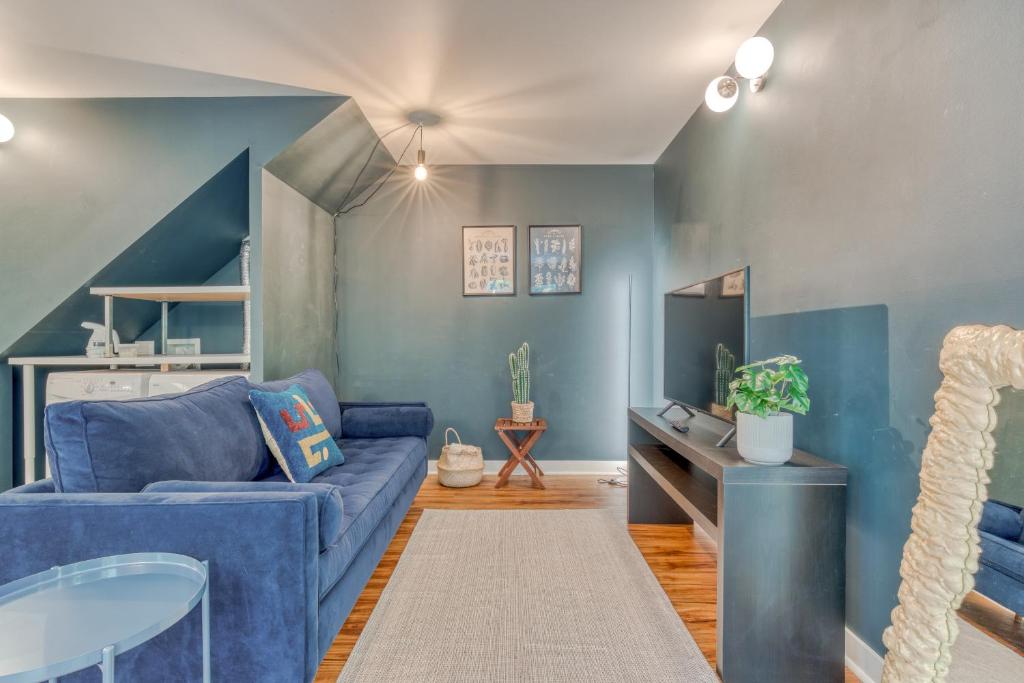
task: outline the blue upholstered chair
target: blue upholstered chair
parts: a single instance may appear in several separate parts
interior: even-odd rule
[[[993,500],[984,502],[983,515],[978,528],[981,541],[980,567],[975,579],[975,590],[1011,610],[1018,616],[1024,613],[1024,514],[1021,507]]]
[[[295,383],[302,385],[347,460],[321,473],[309,484],[292,484],[274,464],[248,400],[249,382],[240,377],[216,380],[185,394],[122,402],[70,402],[49,406],[44,420],[47,455],[54,477],[0,494],[0,531],[5,543],[4,561],[0,563],[0,584],[52,567],[111,554],[153,551],[180,553],[210,562],[211,585],[212,668],[215,681],[309,682],[405,515],[426,473],[426,440],[434,421],[425,404],[339,404],[328,382],[316,371],[307,371],[289,379],[262,385],[265,390],[281,390]],[[118,658],[118,681],[200,681],[200,619],[195,612],[153,640]],[[65,677],[65,681],[99,680],[96,670]]]

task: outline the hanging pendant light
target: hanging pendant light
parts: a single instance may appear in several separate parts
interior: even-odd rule
[[[419,125],[420,141],[420,147],[417,156],[417,165],[414,171],[414,176],[417,181],[425,181],[428,176],[428,170],[425,162],[426,156],[423,147],[422,137],[423,133],[423,126]]]

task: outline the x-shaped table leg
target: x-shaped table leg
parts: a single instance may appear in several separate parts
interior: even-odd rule
[[[509,478],[517,466],[521,465],[530,477],[534,486],[544,489],[545,487],[540,477],[544,473],[530,454],[532,448],[543,433],[541,430],[531,432],[522,442],[514,433],[506,431],[498,431],[499,437],[510,451],[511,455],[499,472],[495,488],[501,488],[507,484]]]

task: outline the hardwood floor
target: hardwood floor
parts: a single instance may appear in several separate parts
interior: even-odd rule
[[[1013,612],[977,592],[972,591],[965,598],[958,613],[962,618],[993,638],[1015,651],[1019,655],[1024,656],[1024,621],[1015,620]]]
[[[505,488],[494,490],[495,476],[489,475],[479,486],[467,489],[448,489],[439,485],[435,476],[428,477],[380,563],[357,602],[351,614],[323,660],[315,680],[319,682],[335,682],[390,577],[423,509],[536,509],[607,508],[619,513],[625,523],[626,489],[597,483],[598,476],[545,476],[545,490],[531,488],[528,476],[513,476]],[[709,662],[715,666],[716,574],[715,547],[708,537],[691,525],[628,525],[629,533]],[[847,670],[846,683],[854,683],[858,680]]]

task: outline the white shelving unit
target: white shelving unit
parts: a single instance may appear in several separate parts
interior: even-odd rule
[[[106,349],[106,357],[113,357],[113,300],[117,298],[148,301],[161,303],[161,352],[166,354],[167,348],[169,302],[244,302],[249,300],[251,293],[249,286],[241,285],[227,286],[130,287],[91,287],[90,294],[104,297],[104,318]]]
[[[250,286],[233,285],[228,286],[109,287],[91,287],[90,294],[103,297],[106,355],[101,357],[66,356],[13,357],[8,359],[8,364],[22,367],[23,454],[26,484],[34,480],[36,449],[35,370],[36,366],[53,367],[148,367],[159,366],[161,371],[169,371],[171,364],[194,364],[231,366],[236,365],[243,366],[251,363],[251,355],[247,353],[230,354],[162,355],[130,357],[113,356],[113,302],[116,298],[148,301],[161,303],[161,352],[166,352],[167,347],[169,303],[192,302],[246,302],[251,298]]]

